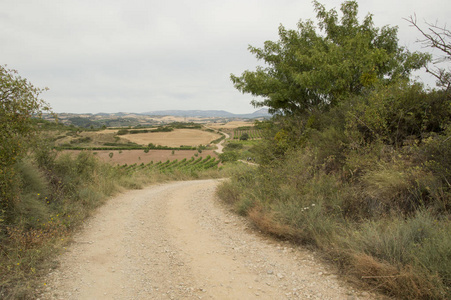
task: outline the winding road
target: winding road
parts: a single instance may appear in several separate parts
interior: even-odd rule
[[[221,180],[198,180],[166,183],[128,192],[111,199],[95,213],[75,236],[73,242],[59,258],[59,266],[44,279],[45,288],[38,299],[234,299],[369,299],[373,296],[365,292],[356,292],[342,283],[332,270],[320,263],[311,252],[266,237],[256,231],[245,219],[230,212],[216,199],[215,190]]]

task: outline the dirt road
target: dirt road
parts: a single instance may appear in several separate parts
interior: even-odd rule
[[[229,212],[215,200],[215,189],[219,180],[205,180],[168,183],[126,193],[112,199],[98,211],[75,237],[74,242],[60,258],[60,267],[53,271],[45,281],[45,292],[38,298],[45,299],[307,299],[370,299],[370,294],[355,292],[339,283],[336,275],[318,262],[311,253],[264,237],[253,230],[244,219]]]
[[[216,146],[217,146],[217,150],[215,152],[218,154],[222,154],[223,152],[224,146],[224,142],[230,138],[230,134],[229,136],[228,134],[224,132],[220,132],[225,136],[225,139],[221,140]]]

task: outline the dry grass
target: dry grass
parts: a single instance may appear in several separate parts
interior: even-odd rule
[[[212,141],[217,139],[221,137],[221,136],[215,133],[200,130],[190,129],[177,129],[170,132],[159,132],[149,133],[131,134],[122,136],[123,139],[142,145],[147,145],[150,143],[157,145],[172,147],[178,147],[182,145],[186,146],[190,146],[207,145]]]
[[[381,291],[390,296],[401,299],[446,299],[445,290],[437,290],[437,286],[436,282],[440,281],[439,277],[436,275],[419,272],[410,266],[406,266],[397,268],[392,265],[382,261],[377,260],[372,256],[360,253],[353,253],[349,258],[347,271],[348,279],[353,281],[359,278],[362,280],[354,283],[373,289]]]
[[[230,121],[232,122],[224,123],[219,123],[209,124],[208,127],[215,129],[234,129],[239,127],[248,126],[253,126],[253,121]]]
[[[89,144],[95,145],[99,146],[104,144],[105,143],[111,143],[116,142],[116,134],[117,130],[105,130],[103,131],[92,131],[94,132],[88,131],[80,132],[80,133],[74,136],[67,136],[63,138],[61,138],[55,141],[55,145],[69,144],[71,141],[75,141],[78,139],[86,138],[90,138]]]
[[[278,237],[289,238],[295,238],[296,234],[294,229],[291,227],[276,221],[272,213],[265,212],[261,207],[254,207],[249,210],[248,215],[249,217],[259,229],[265,232]]]

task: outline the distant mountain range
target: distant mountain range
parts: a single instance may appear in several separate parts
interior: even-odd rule
[[[127,113],[123,112],[113,113],[87,113],[83,114],[71,113],[58,113],[58,119],[63,123],[80,127],[91,127],[96,128],[105,126],[110,127],[149,126],[171,122],[174,122],[174,118],[166,119],[162,117],[171,117],[182,118],[187,122],[196,122],[206,119],[210,121],[229,121],[235,119],[248,119],[267,118],[271,117],[267,109],[264,108],[249,114],[235,114],[222,110],[171,110],[151,111],[143,113]],[[44,114],[43,118],[50,121],[54,120],[54,114]]]
[[[190,117],[205,117],[228,118],[251,118],[268,117],[272,116],[268,113],[268,109],[263,108],[250,114],[236,114],[232,113],[222,110],[170,110],[152,111],[141,113],[142,115],[157,116],[167,116]]]

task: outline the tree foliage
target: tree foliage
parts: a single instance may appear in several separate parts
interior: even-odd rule
[[[0,165],[5,166],[15,162],[14,161],[26,150],[25,139],[35,132],[35,124],[32,120],[32,117],[39,116],[43,110],[49,110],[48,105],[38,97],[44,89],[36,88],[25,79],[17,75],[17,71],[8,69],[4,66],[0,66],[0,132],[1,138]]]
[[[13,166],[19,159],[25,155],[30,144],[31,136],[35,133],[36,123],[31,119],[40,115],[42,111],[49,110],[48,105],[38,97],[45,89],[36,88],[29,82],[18,75],[17,71],[8,69],[4,66],[0,65],[0,198],[0,208],[3,212],[8,208],[8,203],[14,195],[13,188],[15,184],[14,175],[15,174]]]
[[[365,89],[401,78],[408,78],[410,72],[423,66],[430,58],[429,54],[412,53],[398,45],[397,28],[385,26],[380,29],[374,26],[371,14],[368,14],[360,24],[358,18],[358,5],[356,1],[346,1],[341,6],[341,19],[335,9],[328,11],[319,2],[313,1],[317,15],[318,27],[310,20],[299,22],[297,30],[289,30],[281,25],[279,29],[279,38],[278,42],[266,41],[263,48],[249,47],[250,52],[266,63],[267,67],[258,67],[256,71],[246,71],[240,76],[230,75],[235,87],[242,92],[263,97],[261,101],[253,100],[252,104],[257,107],[268,106],[271,113],[280,112],[287,114],[308,112],[317,109],[323,110],[335,105],[348,96],[361,94]]]
[[[249,134],[247,133],[243,133],[240,137],[239,139],[243,141],[249,140]]]

